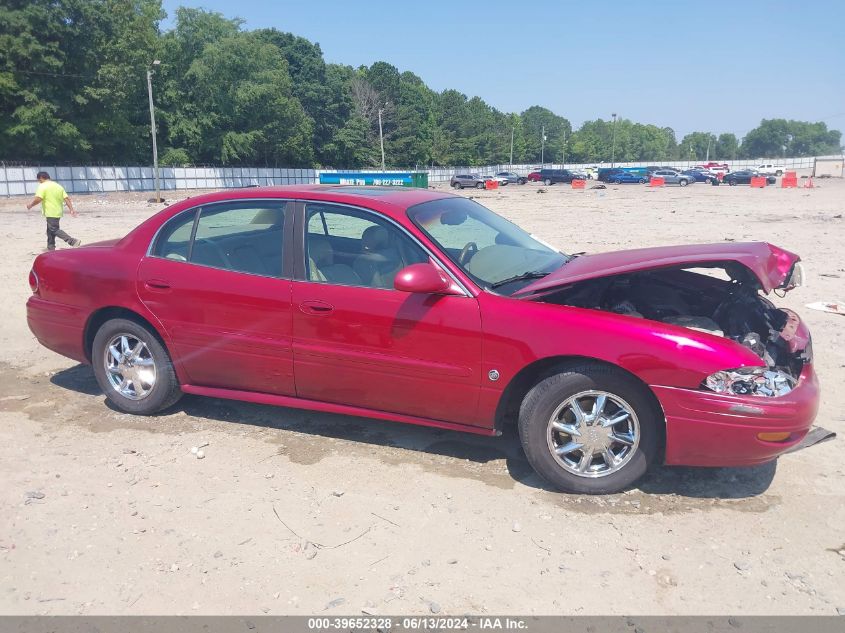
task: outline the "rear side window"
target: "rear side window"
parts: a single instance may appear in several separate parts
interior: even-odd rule
[[[251,201],[210,205],[176,217],[163,228],[152,251],[153,256],[196,264],[220,269],[273,277],[282,277],[283,247],[283,235],[286,203],[273,201]]]
[[[198,209],[178,215],[167,222],[157,237],[156,241],[151,255],[179,261],[188,261],[190,246],[196,216]]]

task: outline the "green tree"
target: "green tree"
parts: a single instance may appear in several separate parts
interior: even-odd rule
[[[739,143],[736,136],[731,133],[723,133],[718,136],[715,151],[711,152],[711,157],[720,160],[734,160],[738,157]]]
[[[293,96],[287,63],[277,47],[250,33],[240,33],[206,45],[199,57],[194,60],[185,76],[185,84],[190,102],[204,105],[194,123],[198,135],[186,140],[188,149],[201,160],[226,164],[270,164],[288,166],[311,164],[313,153],[311,124],[298,100]]]
[[[715,155],[717,137],[711,133],[699,132],[693,132],[684,136],[679,145],[679,159],[693,161],[703,161]]]
[[[0,155],[37,161],[48,160],[66,161],[95,159],[106,161],[138,160],[149,144],[149,133],[145,118],[145,70],[151,61],[159,38],[158,23],[163,16],[159,0],[14,0],[4,3],[0,28],[0,106],[4,114],[0,119]]]
[[[841,132],[828,129],[825,123],[821,122],[814,123],[801,121],[780,119],[764,119],[759,126],[746,134],[741,147],[742,156],[749,158],[774,158],[782,156],[808,156],[832,154],[841,152]]]
[[[524,133],[525,152],[524,157],[526,162],[537,163],[544,161],[548,163],[560,162],[564,154],[564,142],[569,146],[572,135],[572,128],[570,122],[566,119],[541,106],[535,105],[522,112],[520,116]],[[542,137],[544,129],[546,138],[544,146]]]

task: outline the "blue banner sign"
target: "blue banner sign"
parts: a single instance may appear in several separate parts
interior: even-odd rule
[[[334,173],[321,173],[319,179],[320,184],[334,184],[364,186],[389,186],[410,187],[414,186],[412,174],[408,172],[400,173],[379,173],[347,172],[338,172]]]

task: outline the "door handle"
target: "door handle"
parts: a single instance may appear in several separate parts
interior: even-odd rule
[[[334,310],[333,306],[323,301],[315,300],[308,300],[300,303],[299,308],[303,313],[311,315],[328,315]]]
[[[171,287],[169,282],[159,279],[152,279],[144,281],[145,288],[151,291],[159,291],[157,292],[169,291]]]

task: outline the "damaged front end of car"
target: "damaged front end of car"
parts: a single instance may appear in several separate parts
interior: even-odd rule
[[[790,254],[794,259],[779,278],[772,274],[763,278],[744,263],[734,260],[680,262],[674,265],[649,268],[647,262],[642,262],[636,270],[603,276],[595,273],[585,279],[553,288],[548,288],[531,298],[543,302],[599,310],[686,328],[731,340],[753,352],[762,362],[760,366],[732,367],[711,374],[702,381],[701,388],[717,393],[749,396],[776,397],[788,394],[797,384],[804,365],[812,361],[812,348],[809,331],[794,312],[776,306],[763,294],[769,290],[789,290],[803,284],[803,271],[797,257]]]

